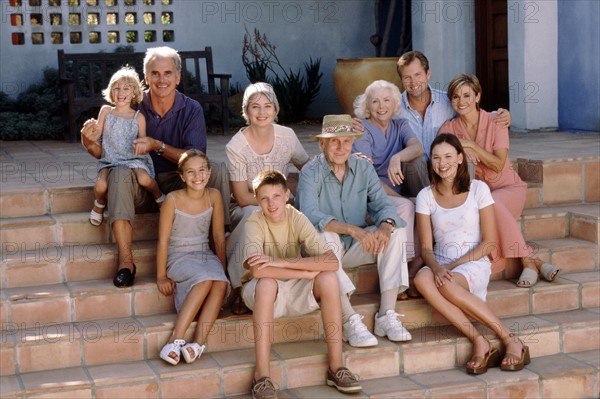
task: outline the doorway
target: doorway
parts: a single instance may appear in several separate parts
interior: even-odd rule
[[[476,73],[480,81],[483,93],[481,103],[482,108],[489,111],[494,111],[500,107],[509,109],[508,41],[507,0],[477,0],[475,4],[476,56]]]

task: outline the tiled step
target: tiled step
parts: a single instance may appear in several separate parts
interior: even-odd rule
[[[89,222],[89,213],[85,212],[59,214],[0,219],[0,240],[2,244],[0,251],[0,256],[17,252],[32,252],[67,245],[76,245],[83,246],[109,243],[113,241],[108,223],[104,223],[98,227],[92,226]],[[597,243],[600,236],[600,203],[595,203],[526,209],[519,220],[526,239],[530,241],[545,239],[561,238],[570,236],[580,238]],[[158,225],[158,213],[136,215],[133,227],[135,241],[155,239],[157,235]]]
[[[81,185],[73,187],[65,187],[48,189],[35,184],[23,185],[8,190],[4,189],[0,195],[0,215],[4,218],[11,218],[46,215],[76,212],[89,212],[92,207],[94,199],[93,188],[93,182],[92,185]]]
[[[557,352],[542,349],[539,343],[527,342],[533,355],[531,364],[521,371],[512,373],[493,368],[483,375],[471,376],[464,373],[464,364],[470,355],[470,345],[464,337],[448,336],[444,341],[395,344],[385,341],[375,348],[357,349],[344,345],[344,364],[360,375],[363,392],[352,397],[560,397],[597,397],[599,358],[599,347],[575,352],[561,352],[560,347],[567,334],[553,327],[544,327],[551,339],[543,341]],[[81,397],[98,398],[131,397],[195,398],[202,397],[230,397],[234,395],[248,395],[254,368],[253,348],[222,352],[205,352],[200,359],[192,365],[182,364],[174,367],[158,359],[143,360],[102,365],[86,365],[42,371],[22,372],[1,377],[0,393],[3,398],[20,397]],[[342,397],[334,389],[324,387],[327,364],[325,343],[313,342],[274,344],[271,353],[271,377],[282,390],[280,397],[312,398],[317,397]],[[416,369],[412,372],[405,367],[412,362],[418,362],[420,371]],[[413,346],[422,346],[421,351],[411,353]],[[547,322],[541,319],[532,321],[542,324]]]
[[[93,202],[93,185],[96,172],[95,161],[91,157],[85,156],[90,162],[84,162],[80,159],[75,160],[69,157],[59,160],[48,156],[29,166],[24,162],[4,163],[1,171],[3,187],[0,196],[0,215],[5,218],[33,216],[75,212],[88,212]],[[516,158],[511,161],[522,178],[529,183],[526,208],[530,208],[569,203],[596,202],[600,201],[600,157],[583,157],[546,160]]]
[[[100,226],[94,226],[89,223],[89,212],[70,213],[12,218],[6,218],[0,219],[0,237],[2,256],[6,253],[11,253],[19,250],[24,252],[59,247],[66,245],[76,245],[80,246],[102,244],[112,242],[111,232],[108,223],[104,223]],[[133,226],[133,241],[156,239],[158,228],[158,213],[136,214]]]
[[[569,203],[596,202],[600,201],[600,157],[596,156],[545,160],[517,159],[518,172],[523,180],[533,183],[543,183],[539,199],[540,206],[548,206]]]
[[[0,265],[0,287],[7,288],[27,287],[39,285],[78,281],[105,279],[109,280],[113,278],[117,270],[115,246],[111,244],[76,244],[60,246],[39,246],[33,250],[5,244]],[[133,253],[137,269],[137,276],[155,276],[156,271],[156,240],[144,240],[133,242]]]
[[[537,208],[525,209],[519,219],[520,224],[526,240],[531,241],[546,239],[569,237],[569,236],[582,238],[594,242],[598,242],[600,203],[590,203],[588,204],[576,204]]]
[[[28,287],[66,282],[105,279],[112,279],[117,269],[114,244],[75,244],[62,246],[54,245],[39,245],[31,250],[31,244],[19,246],[4,242],[0,266],[0,288]],[[582,239],[570,238],[555,239],[538,240],[531,243],[536,250],[536,255],[546,261],[553,263],[564,272],[598,270],[597,244]],[[134,242],[133,254],[136,263],[138,276],[156,276],[156,240],[144,240]],[[356,286],[356,294],[379,292],[379,282],[376,265],[367,265],[346,271]],[[492,280],[499,279],[517,279],[521,271],[521,263],[509,261],[504,273],[492,276]]]
[[[14,371],[3,361],[13,358],[21,371],[34,371],[56,367],[57,361],[63,366],[90,365],[158,358],[159,350],[170,336],[176,316],[171,299],[157,293],[153,282],[141,283],[136,290],[117,290],[101,284],[88,292],[75,290],[84,288],[77,282],[70,292],[59,292],[58,288],[49,286],[39,294],[40,298],[20,301],[4,301],[9,312],[2,321],[2,335],[3,373],[10,374]],[[599,306],[600,277],[593,272],[568,274],[555,283],[541,283],[531,289],[518,288],[506,281],[491,282],[487,303],[499,317],[512,317],[518,330],[531,334],[547,330],[547,324],[539,321],[556,312],[570,312],[566,316],[586,314],[598,322],[598,313],[590,313]],[[415,338],[411,344],[439,339],[445,342],[447,334],[454,334],[448,322],[422,299],[397,302],[396,310],[405,315],[402,319],[405,326],[412,331]],[[251,316],[233,316],[225,309],[207,339],[211,352],[252,348],[254,337]],[[322,326],[319,313],[315,312],[305,316],[276,320],[273,326],[275,343],[317,341],[322,335]],[[365,316],[364,320],[371,331],[379,297],[371,294],[352,297],[355,310]],[[414,347],[413,354],[406,350],[406,372],[418,372],[420,363],[417,355],[425,349]],[[557,319],[551,338],[558,334],[561,319]],[[187,331],[190,338],[196,326],[194,322]],[[570,327],[576,322],[567,318]],[[456,351],[445,346],[441,350]],[[92,284],[84,283],[84,287],[90,288]],[[442,326],[432,330],[431,325]]]
[[[449,370],[394,377],[377,378],[360,382],[363,388],[361,394],[351,396],[359,398],[524,398],[586,398],[597,397],[599,358],[599,351],[586,351],[578,353],[553,355],[541,357],[521,371],[512,373],[504,372],[497,368],[490,369],[487,373],[479,376],[468,375],[460,368]],[[292,398],[348,398],[323,385],[289,389],[284,391],[279,397]]]

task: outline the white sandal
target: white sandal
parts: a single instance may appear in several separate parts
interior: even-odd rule
[[[195,343],[190,343],[183,346],[181,349],[182,354],[187,364],[188,363],[192,363],[200,357],[203,352],[205,348],[205,345],[200,345],[194,342]],[[187,349],[191,348],[194,353],[192,357]]]
[[[99,213],[93,210],[90,213],[89,219],[90,223],[94,226],[99,226],[102,224],[103,220],[103,213]],[[94,206],[98,208],[103,209],[106,207],[106,204],[99,204],[97,200],[94,201]]]
[[[167,343],[162,349],[160,353],[160,358],[173,365],[177,365],[181,357],[181,347],[185,345],[185,340],[178,339],[171,343]],[[175,353],[179,359],[177,360],[169,356],[170,353]]]

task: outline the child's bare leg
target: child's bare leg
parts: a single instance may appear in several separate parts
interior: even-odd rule
[[[95,184],[94,189],[95,199],[98,203],[102,205],[106,204],[106,196],[108,189],[108,180],[109,168],[102,168],[98,173]],[[105,208],[100,208],[94,205],[93,210],[98,213],[102,214]]]
[[[313,292],[316,300],[320,303],[324,329],[325,339],[327,343],[330,369],[334,372],[343,366],[342,355],[342,315],[337,276],[334,272],[320,272],[314,280]]]
[[[151,193],[154,199],[160,198],[162,194],[156,180],[151,177],[146,170],[139,168],[132,168],[137,180],[138,184],[144,188]]]
[[[205,346],[207,337],[215,321],[219,314],[227,289],[228,283],[224,281],[211,281],[212,286],[207,296],[202,305],[202,309],[198,317],[194,338],[194,342]],[[192,349],[188,349],[193,357]]]
[[[175,339],[184,339],[185,333],[202,305],[212,286],[212,281],[204,281],[197,284],[191,289],[182,306],[179,312],[171,338],[171,341]]]
[[[258,380],[263,377],[270,377],[270,364],[271,334],[271,329],[270,325],[273,321],[273,315],[274,305],[277,295],[278,286],[276,280],[268,278],[262,278],[257,281],[255,292],[255,304],[253,314],[254,327],[256,331],[255,335],[256,339],[255,344],[256,366],[254,377]]]

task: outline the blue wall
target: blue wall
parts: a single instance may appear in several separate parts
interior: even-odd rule
[[[559,126],[561,130],[600,131],[600,2],[596,0],[580,0],[576,1],[558,1],[558,94]]]

